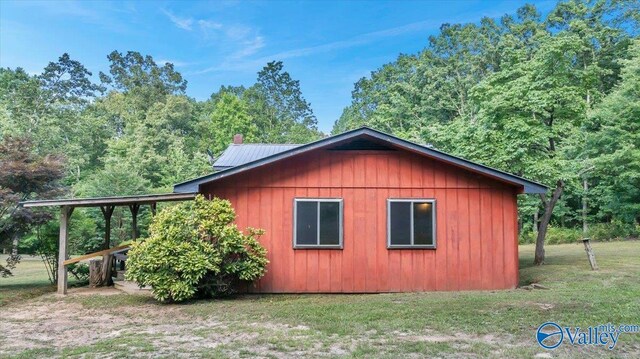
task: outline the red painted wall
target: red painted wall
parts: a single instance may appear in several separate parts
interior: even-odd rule
[[[259,240],[267,249],[270,262],[267,273],[251,290],[258,292],[391,292],[494,289],[513,288],[518,284],[518,274],[516,188],[425,157],[402,151],[335,151],[321,150],[259,168],[205,185],[201,189],[204,195],[230,199],[236,211],[238,228],[254,227],[266,229],[266,234]],[[344,205],[344,249],[293,249],[293,200],[298,197],[319,198],[325,197],[342,198]],[[387,249],[387,198],[435,198],[436,202],[437,249]]]

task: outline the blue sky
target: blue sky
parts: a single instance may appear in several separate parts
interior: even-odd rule
[[[441,23],[478,22],[482,16],[496,17],[513,12],[526,1],[334,1],[287,1],[253,2],[224,1],[208,2],[137,2],[77,1],[12,2],[1,0],[0,5],[0,67],[21,67],[31,73],[39,73],[47,64],[66,52],[74,59],[81,61],[95,75],[108,69],[107,54],[114,50],[124,51],[133,50],[152,55],[157,62],[172,61],[188,81],[187,94],[199,100],[207,98],[222,85],[250,85],[255,82],[256,74],[268,61],[283,60],[287,71],[300,82],[303,93],[312,106],[321,130],[328,132],[345,107],[349,104],[354,82],[386,63],[393,61],[401,53],[415,53],[425,47],[429,35],[437,33]],[[543,14],[552,8],[556,1],[534,2]]]

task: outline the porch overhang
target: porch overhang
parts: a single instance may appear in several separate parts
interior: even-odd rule
[[[196,197],[197,193],[168,193],[164,194],[139,195],[110,197],[78,198],[70,199],[38,200],[19,202],[25,208],[48,207],[60,207],[60,223],[57,284],[58,294],[67,294],[67,268],[65,262],[69,259],[68,252],[68,243],[69,221],[75,207],[96,207],[101,209],[105,220],[105,250],[109,249],[110,239],[110,222],[113,211],[116,206],[128,206],[132,215],[132,236],[135,240],[138,234],[137,221],[137,215],[141,205],[149,205],[153,214],[155,214],[157,202],[187,201],[192,200]]]

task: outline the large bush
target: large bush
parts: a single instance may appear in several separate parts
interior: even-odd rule
[[[557,244],[574,243],[579,242],[582,238],[582,231],[578,229],[561,227],[549,226],[545,240],[545,243],[550,245]],[[536,234],[531,231],[525,231],[519,234],[519,244],[528,244],[535,243]]]
[[[610,223],[602,223],[590,224],[587,236],[593,241],[600,241],[623,240],[637,238],[640,236],[640,226],[624,223],[620,221],[614,221]],[[569,228],[550,226],[545,241],[548,244],[559,244],[580,242],[583,237],[582,230],[578,228]],[[519,234],[519,244],[528,244],[535,243],[535,233],[530,230],[525,230]]]
[[[600,223],[589,226],[589,235],[593,240],[600,241],[604,241],[633,238],[637,238],[640,234],[640,226],[624,223],[620,221],[613,221],[610,223]]]
[[[549,244],[558,244],[577,243],[581,241],[583,237],[581,229],[550,226],[549,226],[545,242]]]
[[[233,224],[235,213],[229,201],[219,199],[207,200],[199,195],[195,200],[164,209],[153,220],[150,227],[150,236],[133,244],[128,256],[126,278],[151,287],[154,297],[160,301],[182,301],[198,296],[214,296],[232,293],[243,282],[250,282],[261,278],[266,271],[266,251],[256,239],[264,232],[250,227],[246,236]]]

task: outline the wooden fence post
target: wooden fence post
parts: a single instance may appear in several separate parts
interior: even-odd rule
[[[587,254],[590,265],[592,270],[597,270],[599,269],[596,262],[595,255],[595,254],[590,243],[590,239],[588,238],[584,238],[583,241],[584,246]]]

